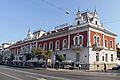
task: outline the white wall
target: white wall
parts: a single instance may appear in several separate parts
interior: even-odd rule
[[[56,54],[61,55],[66,54],[66,60],[71,60],[75,62],[76,60],[76,53],[78,52],[71,50],[73,49],[69,50],[66,50],[55,52],[54,53],[58,53]],[[83,64],[88,64],[89,63],[88,59],[89,60],[88,48],[82,48],[80,52],[79,50],[80,55],[79,56],[80,60],[79,58],[80,61],[79,62]],[[52,61],[54,57],[53,56],[54,54],[52,56]]]
[[[89,55],[90,53],[89,58],[89,63],[92,64],[97,63],[116,63],[117,56],[117,52],[115,51],[106,50],[98,51],[92,51],[92,48],[89,49]],[[96,53],[99,53],[99,61],[96,61]],[[106,62],[105,59],[105,54],[108,54],[108,61]],[[113,61],[111,61],[111,54],[113,54]],[[102,56],[104,56],[104,61],[102,61]]]

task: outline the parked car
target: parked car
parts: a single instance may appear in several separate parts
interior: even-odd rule
[[[116,67],[113,67],[112,70],[120,70],[120,65]]]

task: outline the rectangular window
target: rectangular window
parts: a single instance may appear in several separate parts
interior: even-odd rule
[[[111,61],[113,61],[113,54],[111,54]]]
[[[76,61],[79,61],[79,53],[76,53]]]
[[[96,61],[99,61],[99,53],[96,53]]]
[[[63,54],[65,61],[66,59],[66,54]]]
[[[104,61],[104,56],[102,56],[102,61]]]
[[[105,61],[108,62],[108,54],[105,54]]]

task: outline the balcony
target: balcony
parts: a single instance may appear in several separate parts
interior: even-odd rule
[[[97,44],[97,43],[92,46],[93,49],[91,50],[95,51],[99,51],[103,50],[103,46],[102,48],[101,44]]]
[[[71,48],[72,49],[76,51],[78,51],[82,49],[83,45],[72,45]]]

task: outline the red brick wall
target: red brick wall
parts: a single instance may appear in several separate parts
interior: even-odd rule
[[[110,49],[110,40],[114,41],[113,42],[113,49],[114,51],[116,46],[115,45],[115,38],[108,36],[105,35],[104,37],[108,42],[108,49]]]
[[[83,46],[86,47],[87,45],[87,31],[83,31],[85,32],[80,32],[73,34],[70,35],[70,45],[71,45],[75,44],[73,43],[74,41],[73,40],[74,36],[79,35],[83,35]]]
[[[103,37],[104,35],[104,40],[107,39],[108,43],[108,49],[110,49],[110,40],[114,41],[113,42],[113,50],[115,50],[115,38],[101,34],[101,33],[91,31],[90,34],[91,35],[90,38],[91,42],[90,40],[91,44],[91,48],[94,43],[94,35],[97,35],[95,34],[99,35],[101,39],[100,38],[100,43],[103,47]]]
[[[47,49],[49,49],[49,44],[52,40],[53,44],[53,50],[55,50],[55,44],[58,39],[60,42],[60,50],[62,50],[62,42],[65,38],[67,41],[67,45],[68,43],[68,37],[67,36],[63,36],[63,37],[56,38],[44,41],[40,41],[42,42],[38,41],[38,45],[40,45],[40,43],[43,47],[44,43],[47,43]]]
[[[91,44],[91,48],[93,46],[94,42],[94,35],[96,35],[100,36],[100,43],[103,47],[103,34],[96,32],[90,31],[90,38],[91,42],[90,40]]]

